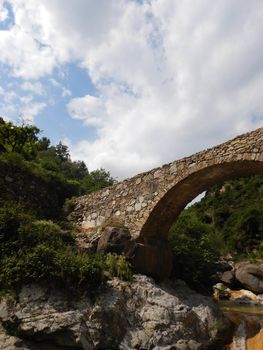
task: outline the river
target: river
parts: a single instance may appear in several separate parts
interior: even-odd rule
[[[263,350],[263,306],[254,305],[246,304],[238,304],[233,302],[227,301],[220,301],[219,304],[222,310],[227,317],[236,325],[236,329],[231,344],[225,346],[223,350]]]

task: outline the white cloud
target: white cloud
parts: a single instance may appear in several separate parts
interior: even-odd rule
[[[129,2],[116,29],[113,27],[101,45],[97,45],[92,51],[87,53],[83,66],[86,67],[99,88],[109,116],[99,129],[99,138],[93,142],[83,142],[75,146],[76,156],[86,158],[92,167],[105,166],[121,177],[129,175],[197,151],[225,140],[237,134],[260,126],[263,120],[253,121],[251,116],[255,114],[263,116],[263,102],[260,96],[263,85],[263,39],[261,35],[263,28],[263,4],[259,1],[253,1],[253,5],[243,1],[236,3],[225,1],[215,4],[209,1],[197,1],[193,7],[193,1],[156,0],[141,6]]]
[[[132,0],[102,0],[98,2],[90,0],[65,0],[61,6],[61,0],[11,0],[16,18],[15,25],[8,31],[0,32],[0,62],[8,64],[12,69],[13,75],[27,79],[36,79],[50,73],[61,64],[67,62],[77,62],[87,70],[97,90],[97,98],[88,95],[72,99],[68,106],[69,114],[86,124],[96,126],[98,138],[93,141],[84,140],[71,146],[75,157],[85,158],[90,168],[105,167],[121,178],[191,153],[225,140],[241,132],[260,126],[262,122],[263,110],[262,90],[263,86],[263,2],[259,0],[220,1],[200,0],[151,0],[140,3]],[[68,93],[62,89],[62,95]]]
[[[11,120],[16,121],[19,117],[25,121],[32,123],[34,122],[34,118],[45,108],[47,107],[47,103],[42,101],[42,102],[35,100],[34,95],[30,94],[26,95],[20,95],[15,91],[11,89],[3,89],[0,85],[0,95],[2,98],[0,101],[0,115],[5,117],[7,120]]]
[[[106,115],[106,111],[102,102],[99,98],[90,95],[86,95],[86,96],[78,98],[74,98],[68,103],[67,108],[69,113],[73,118],[81,120],[87,125],[91,125],[96,126],[102,125],[102,117]]]
[[[31,102],[22,106],[20,112],[20,116],[24,121],[28,122],[33,123],[35,116],[37,116],[47,105],[46,103],[42,102]]]
[[[70,97],[72,94],[70,90],[64,87],[62,87],[62,97]]]
[[[40,82],[36,82],[34,83],[26,81],[21,86],[22,90],[31,92],[38,95],[43,96],[45,94],[45,90],[43,86]]]
[[[52,78],[49,79],[49,80],[51,84],[55,87],[59,88],[61,85],[56,79]]]
[[[33,95],[27,95],[19,97],[19,101],[23,104],[25,105],[30,103],[32,102],[34,98]]]
[[[40,44],[17,26],[13,26],[9,31],[0,31],[0,62],[8,65],[12,68],[12,72],[15,77],[19,77],[27,79],[37,79],[43,75],[52,73],[52,71],[56,63],[55,58],[52,54],[50,47],[41,46]]]
[[[5,91],[4,94],[4,102],[7,103],[12,103],[18,96],[15,91],[9,90],[10,91]]]
[[[55,79],[54,78],[50,78],[49,80],[52,85],[57,88],[61,89],[61,96],[64,97],[70,97],[72,94],[70,90],[66,88],[59,82]]]
[[[1,22],[5,21],[8,17],[8,11],[4,6],[4,1],[2,1],[4,0],[0,1],[0,22]]]

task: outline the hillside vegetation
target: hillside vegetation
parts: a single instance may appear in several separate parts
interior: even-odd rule
[[[60,143],[54,147],[48,138],[40,136],[40,130],[34,126],[28,125],[17,126],[0,118],[0,276],[0,291],[5,293],[9,291],[17,291],[23,283],[36,282],[49,282],[56,285],[77,290],[89,290],[92,294],[101,286],[106,279],[116,276],[125,279],[130,279],[132,274],[129,266],[124,257],[112,254],[104,255],[80,253],[75,245],[74,230],[66,219],[67,211],[72,198],[112,185],[115,181],[106,170],[100,169],[90,172],[83,161],[71,161],[68,147]],[[182,278],[194,287],[207,285],[208,277],[215,271],[218,260],[229,253],[236,259],[257,259],[263,257],[263,177],[254,176],[230,181],[216,186],[209,190],[201,201],[184,210],[170,231],[169,238],[174,254],[174,276]]]
[[[202,199],[201,201],[184,210],[170,231],[170,240],[173,249],[175,260],[174,272],[176,276],[183,278],[190,284],[195,286],[201,283],[206,284],[209,276],[214,272],[217,263],[220,257],[231,254],[235,260],[248,259],[253,260],[260,259],[263,255],[263,178],[259,176],[250,177],[237,179],[220,184],[210,189]]]
[[[109,173],[102,169],[89,172],[84,162],[71,160],[68,148],[60,142],[57,146],[51,146],[48,138],[44,137],[40,138],[40,130],[34,126],[28,125],[17,126],[0,118],[0,187],[0,292],[17,291],[22,284],[32,282],[48,282],[63,287],[87,290],[91,292],[95,292],[106,279],[116,276],[126,279],[131,278],[131,272],[128,265],[123,257],[111,254],[106,255],[86,254],[78,252],[75,242],[73,229],[66,219],[65,207],[68,200],[74,196],[82,195],[112,185],[114,180]]]

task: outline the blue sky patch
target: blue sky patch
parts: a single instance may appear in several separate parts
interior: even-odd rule
[[[7,2],[4,2],[3,7],[3,8],[7,10],[7,17],[4,21],[0,21],[0,30],[8,30],[13,26],[15,22],[13,10],[11,4]]]

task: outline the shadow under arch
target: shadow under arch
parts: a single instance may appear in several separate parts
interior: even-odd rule
[[[167,240],[169,230],[181,212],[196,196],[212,187],[212,186],[234,178],[243,177],[254,175],[263,175],[263,161],[241,160],[237,161],[226,162],[206,167],[192,173],[180,181],[171,188],[166,193],[155,206],[151,212],[147,220],[143,226],[138,239],[141,242],[150,242],[153,240]]]

